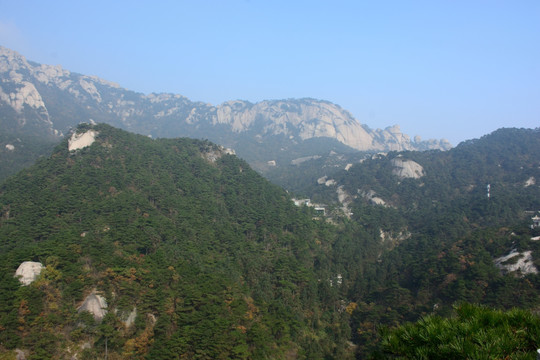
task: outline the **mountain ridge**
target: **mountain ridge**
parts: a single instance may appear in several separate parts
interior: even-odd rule
[[[184,139],[152,139],[103,124],[82,124],[47,157],[0,184],[0,267],[2,276],[0,294],[0,352],[22,351],[31,357],[62,358],[76,355],[83,359],[97,358],[106,348],[118,358],[172,359],[179,356],[217,358],[353,358],[365,358],[377,347],[378,325],[395,326],[429,314],[448,315],[454,301],[464,301],[508,308],[514,306],[538,310],[540,228],[530,229],[530,219],[539,209],[539,129],[502,129],[448,151],[378,153],[316,183],[322,194],[346,195],[349,217],[335,216],[337,208],[329,202],[324,220],[317,217],[310,207],[295,207],[287,193],[255,173],[245,161],[229,154],[229,150],[204,140]],[[14,277],[18,268],[27,261],[42,263],[41,273],[27,286]],[[83,305],[88,299],[107,304],[107,313],[89,314]],[[491,197],[486,197],[486,184],[491,184]]]
[[[121,88],[118,84],[92,76],[77,74],[64,69],[59,65],[45,65],[26,60],[24,56],[4,47],[0,47],[0,74],[2,78],[0,92],[0,110],[6,119],[12,119],[7,125],[20,129],[29,128],[36,132],[45,132],[53,136],[60,136],[80,122],[92,120],[107,123],[133,132],[156,137],[174,137],[183,136],[207,138],[223,145],[234,148],[235,142],[242,142],[241,134],[262,139],[272,136],[282,136],[294,143],[313,138],[328,137],[359,151],[373,151],[447,149],[452,148],[447,140],[431,140],[421,141],[418,136],[413,139],[402,133],[397,125],[383,129],[373,130],[357,121],[350,113],[339,106],[327,101],[307,98],[283,100],[266,100],[254,104],[239,100],[228,101],[216,106],[206,103],[192,101],[182,95],[162,93],[153,93],[146,95]]]
[[[30,358],[66,358],[97,359],[108,349],[111,358],[135,359],[212,358],[319,358],[326,357],[351,358],[345,314],[336,312],[339,289],[319,280],[332,278],[336,274],[319,264],[329,262],[328,250],[335,237],[327,233],[330,225],[313,221],[309,213],[295,206],[284,190],[270,183],[250,168],[248,164],[223,148],[208,141],[191,139],[151,139],[103,124],[82,124],[56,147],[52,155],[11,177],[0,185],[0,284],[0,354],[21,350]],[[19,265],[33,261],[40,274],[27,284],[14,277]]]

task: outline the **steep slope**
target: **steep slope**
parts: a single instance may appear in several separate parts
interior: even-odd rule
[[[366,261],[359,265],[353,262],[354,245],[350,242],[340,254],[346,266],[342,275],[354,286],[349,289],[349,301],[359,304],[352,313],[353,336],[363,353],[376,342],[375,324],[394,326],[430,313],[449,314],[455,301],[465,301],[503,308],[519,307],[537,310],[540,305],[540,278],[538,274],[540,263],[540,227],[533,228],[533,217],[540,216],[540,160],[540,129],[501,129],[479,139],[468,141],[448,151],[410,152],[393,152],[368,158],[313,185],[312,196],[330,204],[334,202],[346,207],[349,212],[351,226],[359,227],[388,250],[377,253],[377,261],[366,267]]]
[[[173,137],[184,136],[209,139],[227,147],[235,149],[238,154],[254,165],[265,164],[296,150],[296,146],[308,139],[332,139],[336,143],[356,150],[369,151],[447,149],[451,147],[447,141],[410,139],[408,135],[402,134],[398,126],[373,130],[359,123],[349,112],[330,102],[311,99],[297,99],[266,101],[255,104],[244,101],[229,101],[217,106],[191,101],[184,96],[171,94],[155,94],[145,95],[124,89],[118,85],[95,77],[72,73],[59,66],[42,65],[27,61],[22,55],[0,46],[0,124],[5,131],[40,135],[59,136],[81,122],[93,121],[106,123],[134,132],[155,137]],[[304,153],[296,156],[308,156],[314,153]],[[329,151],[332,147],[325,147],[322,151]],[[257,169],[265,170],[262,165]],[[293,159],[287,158],[285,163]]]
[[[56,148],[50,157],[8,179],[0,188],[0,270],[0,352],[11,353],[16,350],[34,358],[98,358],[107,351],[111,358],[139,359],[204,358],[295,358],[348,357],[348,314],[339,311],[338,287],[329,286],[327,280],[332,276],[328,253],[335,238],[327,224],[312,221],[310,215],[295,207],[284,191],[270,184],[225,149],[206,141],[184,139],[154,140],[103,125],[82,125]],[[33,271],[23,286],[14,276],[20,264],[42,264],[20,272]]]
[[[451,208],[453,201],[475,202],[508,207],[513,207],[513,202],[506,197],[519,196],[520,207],[507,212],[509,216],[514,216],[521,210],[528,208],[533,209],[535,205],[535,197],[538,187],[535,180],[539,177],[538,168],[540,164],[536,155],[540,149],[540,133],[538,129],[501,129],[479,139],[461,143],[458,147],[446,152],[414,152],[390,153],[386,156],[373,158],[335,175],[336,184],[343,185],[345,190],[352,194],[360,194],[374,191],[390,206],[409,212],[417,208]],[[467,216],[481,216],[485,219],[486,213]],[[489,184],[490,198],[487,194]]]
[[[39,136],[35,136],[22,134],[9,134],[0,132],[0,183],[9,176],[14,174],[24,168],[31,166],[39,157],[48,155],[57,144],[59,140]]]

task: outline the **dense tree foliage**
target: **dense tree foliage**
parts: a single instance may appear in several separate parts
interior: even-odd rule
[[[154,140],[101,125],[93,127],[99,134],[92,146],[69,152],[65,140],[50,156],[5,182],[0,190],[1,283],[0,294],[1,349],[8,350],[17,347],[28,350],[31,359],[58,358],[77,352],[83,358],[102,357],[106,346],[109,357],[162,359],[189,358],[283,358],[293,356],[304,358],[348,357],[348,313],[336,311],[340,303],[337,286],[327,285],[333,275],[328,253],[336,237],[329,225],[312,220],[309,213],[294,206],[284,191],[261,178],[244,162],[208,142],[184,139]],[[95,290],[106,298],[109,311],[101,323],[77,310],[85,296]],[[13,275],[18,265],[25,260],[39,261],[46,266],[40,277],[29,286],[20,286]],[[127,317],[136,308],[134,325],[125,325]],[[91,127],[87,124],[77,130],[82,133]]]
[[[274,172],[272,176],[316,200],[328,203],[332,218],[316,219],[310,207],[296,208],[285,191],[261,178],[243,161],[208,141],[181,139],[151,139],[104,126],[81,125],[78,133],[93,129],[99,133],[93,145],[70,152],[65,139],[48,158],[2,183],[0,190],[0,353],[13,355],[14,348],[23,349],[31,359],[60,358],[76,355],[83,360],[107,356],[112,359],[339,358],[362,358],[391,355],[409,357],[431,354],[431,338],[416,355],[405,350],[410,343],[400,343],[402,329],[423,334],[422,324],[439,327],[447,336],[463,330],[460,312],[484,314],[491,311],[464,303],[479,303],[495,308],[539,309],[540,278],[535,272],[502,271],[494,260],[512,252],[530,254],[532,267],[540,265],[540,229],[530,229],[530,218],[540,210],[540,138],[538,130],[503,129],[481,139],[464,143],[449,151],[408,152],[371,156],[350,153],[339,160],[324,156],[294,165],[296,173],[307,177],[297,180],[289,174]],[[21,261],[39,261],[46,267],[32,285],[22,287],[13,275]],[[90,292],[105,296],[109,311],[100,322],[89,313],[77,311]],[[419,178],[401,178],[395,174],[394,159],[411,160],[421,165],[425,175]],[[350,195],[349,216],[336,216],[341,205],[334,202],[337,186]],[[337,185],[317,184],[322,169]],[[480,349],[462,342],[464,351],[475,355]],[[384,206],[370,201],[373,194],[384,201]],[[456,345],[438,343],[436,351]],[[527,349],[536,344],[533,330]],[[514,264],[519,257],[511,257],[503,265]],[[424,323],[403,326],[421,318]],[[356,164],[342,171],[344,162]],[[382,327],[391,335],[381,338]],[[478,337],[485,336],[477,325]]]
[[[352,337],[359,349],[359,356],[364,357],[376,346],[379,326],[396,326],[404,321],[412,321],[431,313],[450,314],[455,301],[467,301],[505,308],[517,306],[536,310],[540,304],[539,299],[540,279],[536,273],[504,272],[495,266],[494,260],[513,251],[519,253],[530,252],[535,266],[540,265],[540,243],[530,240],[540,235],[540,230],[530,230],[531,217],[540,210],[540,188],[537,183],[540,179],[540,132],[536,130],[514,129],[502,129],[480,139],[466,142],[447,152],[438,151],[390,153],[385,156],[375,156],[332,176],[336,184],[355,197],[350,206],[353,215],[348,223],[353,232],[364,235],[347,240],[342,237],[339,243],[351,253],[356,249],[364,255],[364,260],[348,262],[343,270],[348,283],[347,299],[356,305],[351,317]],[[411,160],[421,165],[425,175],[418,178],[401,178],[395,174],[393,159]],[[319,185],[319,195],[330,203],[335,195],[335,188]],[[374,204],[365,194],[370,192],[385,201],[385,205]],[[358,247],[358,239],[363,239],[362,247]],[[490,184],[490,198],[486,195]],[[508,261],[517,262],[517,256]],[[348,260],[350,255],[341,253]]]
[[[382,348],[385,354],[383,358],[420,359],[528,359],[533,360],[537,358],[537,349],[540,343],[540,318],[525,310],[515,309],[505,312],[491,309],[486,307],[467,304],[461,304],[455,307],[455,316],[445,318],[434,315],[428,316],[413,324],[405,324],[387,332],[383,337]]]
[[[56,139],[39,136],[35,136],[16,133],[12,134],[4,133],[0,128],[0,182],[21,170],[34,164],[37,159],[42,156],[48,156],[57,143]]]

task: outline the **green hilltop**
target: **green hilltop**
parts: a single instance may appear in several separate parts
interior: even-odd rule
[[[285,191],[271,184],[256,173],[244,162],[222,148],[207,141],[184,139],[152,139],[103,125],[80,125],[76,133],[94,132],[96,138],[92,144],[69,151],[68,138],[55,148],[51,156],[5,181],[0,188],[0,267],[2,271],[0,294],[0,350],[24,349],[34,358],[61,358],[75,354],[82,359],[103,357],[107,350],[109,358],[224,358],[347,357],[349,332],[345,314],[334,311],[338,289],[329,286],[328,250],[335,239],[326,224],[313,221],[308,211],[295,207]],[[40,262],[44,267],[37,279],[28,286],[21,286],[13,274],[23,261]],[[89,294],[102,296],[107,304],[107,314],[99,321],[78,309]],[[130,313],[135,314],[134,322],[125,324]]]
[[[297,187],[317,202],[327,204],[324,217],[310,206],[296,207],[286,191],[262,178],[245,162],[222,147],[208,141],[187,139],[153,139],[104,125],[82,124],[46,157],[0,184],[0,356],[12,357],[21,352],[29,359],[103,359],[333,359],[422,356],[441,350],[451,358],[480,358],[491,334],[495,357],[520,352],[520,358],[533,358],[535,348],[539,346],[537,312],[540,307],[540,227],[533,228],[531,218],[540,213],[540,130],[502,129],[448,151],[404,152],[356,156],[308,158],[294,166],[312,181],[298,180]],[[469,326],[462,313],[506,320],[517,313],[500,311],[519,306],[524,325],[489,330],[480,319]],[[461,335],[463,340],[446,344],[436,334]],[[404,335],[415,332],[424,337],[416,354],[417,343]],[[320,171],[329,171],[323,181],[315,181]],[[30,268],[41,270],[36,278],[28,274]],[[13,275],[22,268],[27,270],[19,280]],[[500,310],[476,307],[471,302]]]

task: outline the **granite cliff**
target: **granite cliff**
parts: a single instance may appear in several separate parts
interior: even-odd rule
[[[309,139],[324,138],[332,139],[355,150],[370,151],[448,149],[452,146],[445,140],[433,140],[421,141],[417,136],[413,139],[402,133],[397,125],[383,129],[372,129],[360,123],[347,111],[333,103],[308,98],[266,101],[253,104],[246,101],[229,101],[217,106],[200,102],[194,102],[181,95],[163,93],[146,95],[123,89],[119,85],[96,77],[73,73],[59,66],[43,65],[29,61],[16,52],[0,46],[0,108],[2,127],[17,132],[32,133],[54,137],[67,133],[69,129],[84,121],[104,122],[131,131],[155,137],[178,137],[182,136],[206,138],[232,148],[239,147],[241,155],[242,142],[253,141],[267,145],[272,137],[278,137],[289,143],[298,143]]]

